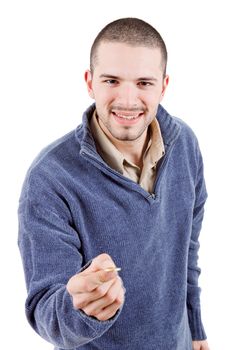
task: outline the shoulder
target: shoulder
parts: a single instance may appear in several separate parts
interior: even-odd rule
[[[67,158],[67,154],[71,151],[71,154],[75,146],[75,131],[73,130],[60,138],[54,141],[50,144],[43,148],[33,161],[28,171],[30,174],[38,169],[43,168],[49,165],[50,169],[55,163],[59,163],[63,161]]]
[[[179,137],[178,141],[178,145],[180,143],[183,149],[189,156],[192,160],[192,156],[196,161],[198,165],[201,160],[202,162],[202,156],[198,138],[196,132],[189,126],[184,120],[177,117],[173,117],[175,121],[179,124],[181,128]]]
[[[191,139],[195,142],[197,142],[198,141],[197,136],[195,132],[189,124],[188,124],[182,119],[176,116],[171,117],[175,120],[175,121],[180,127],[181,132],[181,136],[185,136]]]
[[[68,168],[72,165],[79,154],[80,149],[80,145],[79,138],[76,136],[79,134],[82,124],[74,130],[61,137],[50,144],[43,149],[41,151],[36,157],[33,161],[28,170],[26,174],[22,189],[21,197],[24,196],[31,196],[54,185],[59,178],[64,177],[64,174]]]
[[[175,139],[180,142],[188,142],[191,146],[192,142],[195,147],[198,143],[197,137],[194,131],[193,130],[184,120],[177,116],[172,115],[165,110],[165,108],[160,105],[158,111],[157,118],[159,122],[161,129],[162,134],[165,140],[165,143],[172,143]]]
[[[195,132],[193,130],[184,120],[179,117],[170,114],[161,106],[159,106],[158,117],[165,146],[169,147],[173,146],[173,154],[177,157],[181,157],[186,160],[193,164],[198,164],[201,158],[201,154],[198,139]]]

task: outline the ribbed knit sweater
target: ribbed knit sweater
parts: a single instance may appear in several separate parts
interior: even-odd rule
[[[199,244],[198,240],[202,222],[205,202],[207,196],[203,174],[203,163],[197,140],[193,132],[183,121],[168,114],[163,107],[159,106],[157,116],[165,146],[165,156],[160,160],[153,193],[148,193],[139,185],[110,168],[98,154],[88,123],[96,106],[92,104],[84,114],[82,124],[74,130],[43,150],[30,167],[23,186],[19,206],[19,246],[22,257],[28,294],[26,302],[26,315],[32,327],[45,339],[52,343],[56,349],[107,350],[192,350],[192,339],[202,340],[206,338],[201,319],[200,302],[200,289],[197,284],[200,270],[197,265]],[[66,289],[68,279],[86,266],[92,259],[103,252],[108,253],[122,270],[120,274],[126,289],[124,305],[112,319],[105,321],[100,321],[79,310],[74,310],[71,298]]]

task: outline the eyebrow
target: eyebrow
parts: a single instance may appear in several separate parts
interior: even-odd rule
[[[119,77],[112,75],[106,74],[102,74],[98,77],[102,78],[106,78],[117,79],[121,79]]]
[[[117,76],[108,74],[102,74],[98,77],[100,78],[104,78],[113,79],[120,80],[121,78]],[[139,77],[139,78],[135,80],[139,81],[158,81],[158,79],[154,77]]]

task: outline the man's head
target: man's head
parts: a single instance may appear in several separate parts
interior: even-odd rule
[[[97,113],[100,125],[112,142],[127,141],[131,141],[136,142],[145,139],[148,127],[154,118],[157,112],[158,106],[164,95],[168,82],[168,76],[165,75],[166,67],[167,54],[165,45],[161,37],[155,29],[148,24],[138,19],[130,18],[126,18],[108,24],[98,35],[93,44],[91,52],[91,69],[85,72],[85,78],[90,97],[95,100]]]
[[[136,46],[151,48],[158,48],[161,52],[161,65],[163,72],[164,77],[166,76],[167,56],[167,51],[166,46],[161,36],[157,30],[149,24],[141,19],[135,18],[123,18],[114,21],[105,26],[99,33],[95,39],[92,46],[90,54],[90,69],[92,73],[98,61],[98,49],[101,43],[107,42],[114,43],[123,43],[133,47],[138,47]]]

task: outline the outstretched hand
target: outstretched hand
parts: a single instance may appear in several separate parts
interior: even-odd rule
[[[99,320],[104,321],[109,319],[114,316],[123,303],[124,301],[124,288],[121,279],[116,271],[105,271],[105,269],[116,267],[110,256],[106,254],[102,254],[94,258],[90,266],[86,269],[70,278],[67,285],[67,292],[71,295],[73,302],[74,309],[80,309],[85,312],[89,316],[93,316]]]

